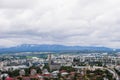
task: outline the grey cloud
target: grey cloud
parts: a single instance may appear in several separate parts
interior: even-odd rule
[[[120,5],[119,6],[120,2],[119,0],[103,0],[99,1],[91,0],[92,1],[86,0],[37,0],[0,0],[0,46],[10,46],[29,43],[32,44],[53,44],[74,45],[85,45],[104,46],[111,47],[120,48],[120,44],[119,39],[120,35],[119,29],[120,31],[120,15],[119,17],[120,11],[119,9]]]
[[[21,8],[19,9],[23,8],[22,9],[31,7],[31,6],[35,5],[34,0],[0,0],[0,8],[2,8],[9,9],[7,8],[11,9],[10,8],[14,9],[18,9]],[[36,1],[37,1],[38,0],[36,0]]]

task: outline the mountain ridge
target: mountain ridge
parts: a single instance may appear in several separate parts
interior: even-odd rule
[[[64,51],[62,52],[66,51],[70,51],[68,52],[72,51],[75,52],[73,51],[84,52],[111,52],[116,51],[111,48],[106,47],[102,47],[88,46],[70,46],[60,45],[54,44],[56,45],[41,44],[43,45],[35,44],[23,44],[22,45],[6,48],[0,48],[0,53],[10,53],[25,52],[57,52]]]

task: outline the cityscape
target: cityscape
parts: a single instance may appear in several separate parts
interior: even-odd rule
[[[54,53],[50,52],[23,52],[19,53],[9,54],[4,54],[0,56],[0,79],[3,80],[120,80],[120,52],[114,54],[102,53],[76,53],[78,54],[72,53],[63,53],[63,54],[55,52]]]
[[[120,0],[0,0],[0,80],[120,80]]]

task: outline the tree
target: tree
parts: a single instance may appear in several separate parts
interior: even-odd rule
[[[42,68],[45,69],[47,69],[50,73],[50,68],[48,64],[44,64],[46,65]]]
[[[70,66],[63,66],[59,69],[62,70],[67,70],[67,72],[71,72],[76,70],[72,67]]]

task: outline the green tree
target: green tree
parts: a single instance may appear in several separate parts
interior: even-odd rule
[[[62,70],[67,70],[65,71],[70,72],[75,71],[75,69],[73,67],[69,66],[63,66],[59,69]]]

